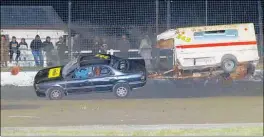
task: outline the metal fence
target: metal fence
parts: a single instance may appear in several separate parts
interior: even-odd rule
[[[45,13],[35,8],[34,16],[26,20],[21,17],[16,18],[12,24],[14,26],[20,26],[15,23],[20,21],[20,24],[30,24],[28,20],[32,22],[32,18],[35,18],[35,22],[36,27],[41,26],[46,26],[59,24],[58,18],[64,22],[66,30],[68,34],[68,43],[72,43],[73,46],[68,46],[70,53],[85,51],[90,52],[99,50],[99,45],[107,44],[108,52],[118,50],[118,43],[122,36],[122,35],[126,35],[130,45],[130,57],[140,57],[137,52],[140,42],[145,34],[149,35],[152,41],[152,46],[154,46],[156,42],[156,35],[168,29],[182,27],[195,26],[216,25],[238,23],[247,23],[254,22],[261,57],[263,52],[263,1],[259,0],[239,0],[235,1],[229,0],[188,0],[184,1],[168,0],[137,0],[119,1],[115,0],[75,1],[64,1],[58,0],[50,1],[52,0],[38,2],[31,0],[26,0],[22,2],[3,1],[1,5],[6,6],[52,6],[58,15],[49,14],[47,18],[43,19],[41,17]],[[1,10],[1,23],[7,19],[2,17],[2,14],[8,14],[4,17],[8,17],[12,18],[13,11],[3,12]],[[29,17],[34,12],[26,12],[26,10],[21,14],[28,14]],[[157,55],[163,56],[162,53]],[[46,21],[50,19],[50,23]],[[43,11],[48,11],[44,9]]]

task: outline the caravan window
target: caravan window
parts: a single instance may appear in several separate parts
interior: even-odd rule
[[[217,30],[213,31],[205,31],[204,34],[224,34],[225,32],[225,30]]]
[[[194,35],[194,39],[197,40],[204,40],[211,39],[215,40],[222,39],[237,38],[238,36],[238,31],[235,29],[229,29],[227,30],[221,30],[209,31],[195,32]]]
[[[174,47],[174,39],[170,38],[172,39],[168,39],[166,40],[162,39],[157,42],[157,48],[166,49],[170,49]]]

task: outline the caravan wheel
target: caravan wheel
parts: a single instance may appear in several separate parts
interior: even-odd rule
[[[221,63],[221,67],[224,71],[226,73],[230,73],[235,71],[237,67],[237,61],[235,57],[231,55],[226,55],[228,56],[224,56]]]

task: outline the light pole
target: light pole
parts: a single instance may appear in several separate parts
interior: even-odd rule
[[[71,6],[72,4],[70,0],[68,2],[68,54],[70,61],[72,58],[72,49],[71,34]]]

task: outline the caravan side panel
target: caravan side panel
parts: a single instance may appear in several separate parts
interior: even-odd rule
[[[259,59],[256,39],[254,27],[255,26],[251,23],[247,24],[233,25],[227,26],[229,25],[201,27],[193,28],[185,28],[179,29],[180,34],[183,32],[186,36],[191,38],[191,42],[186,42],[175,39],[176,53],[177,58],[180,62],[183,67],[210,65],[220,64],[223,56],[227,54],[231,54],[235,56],[239,62],[255,61]]]

